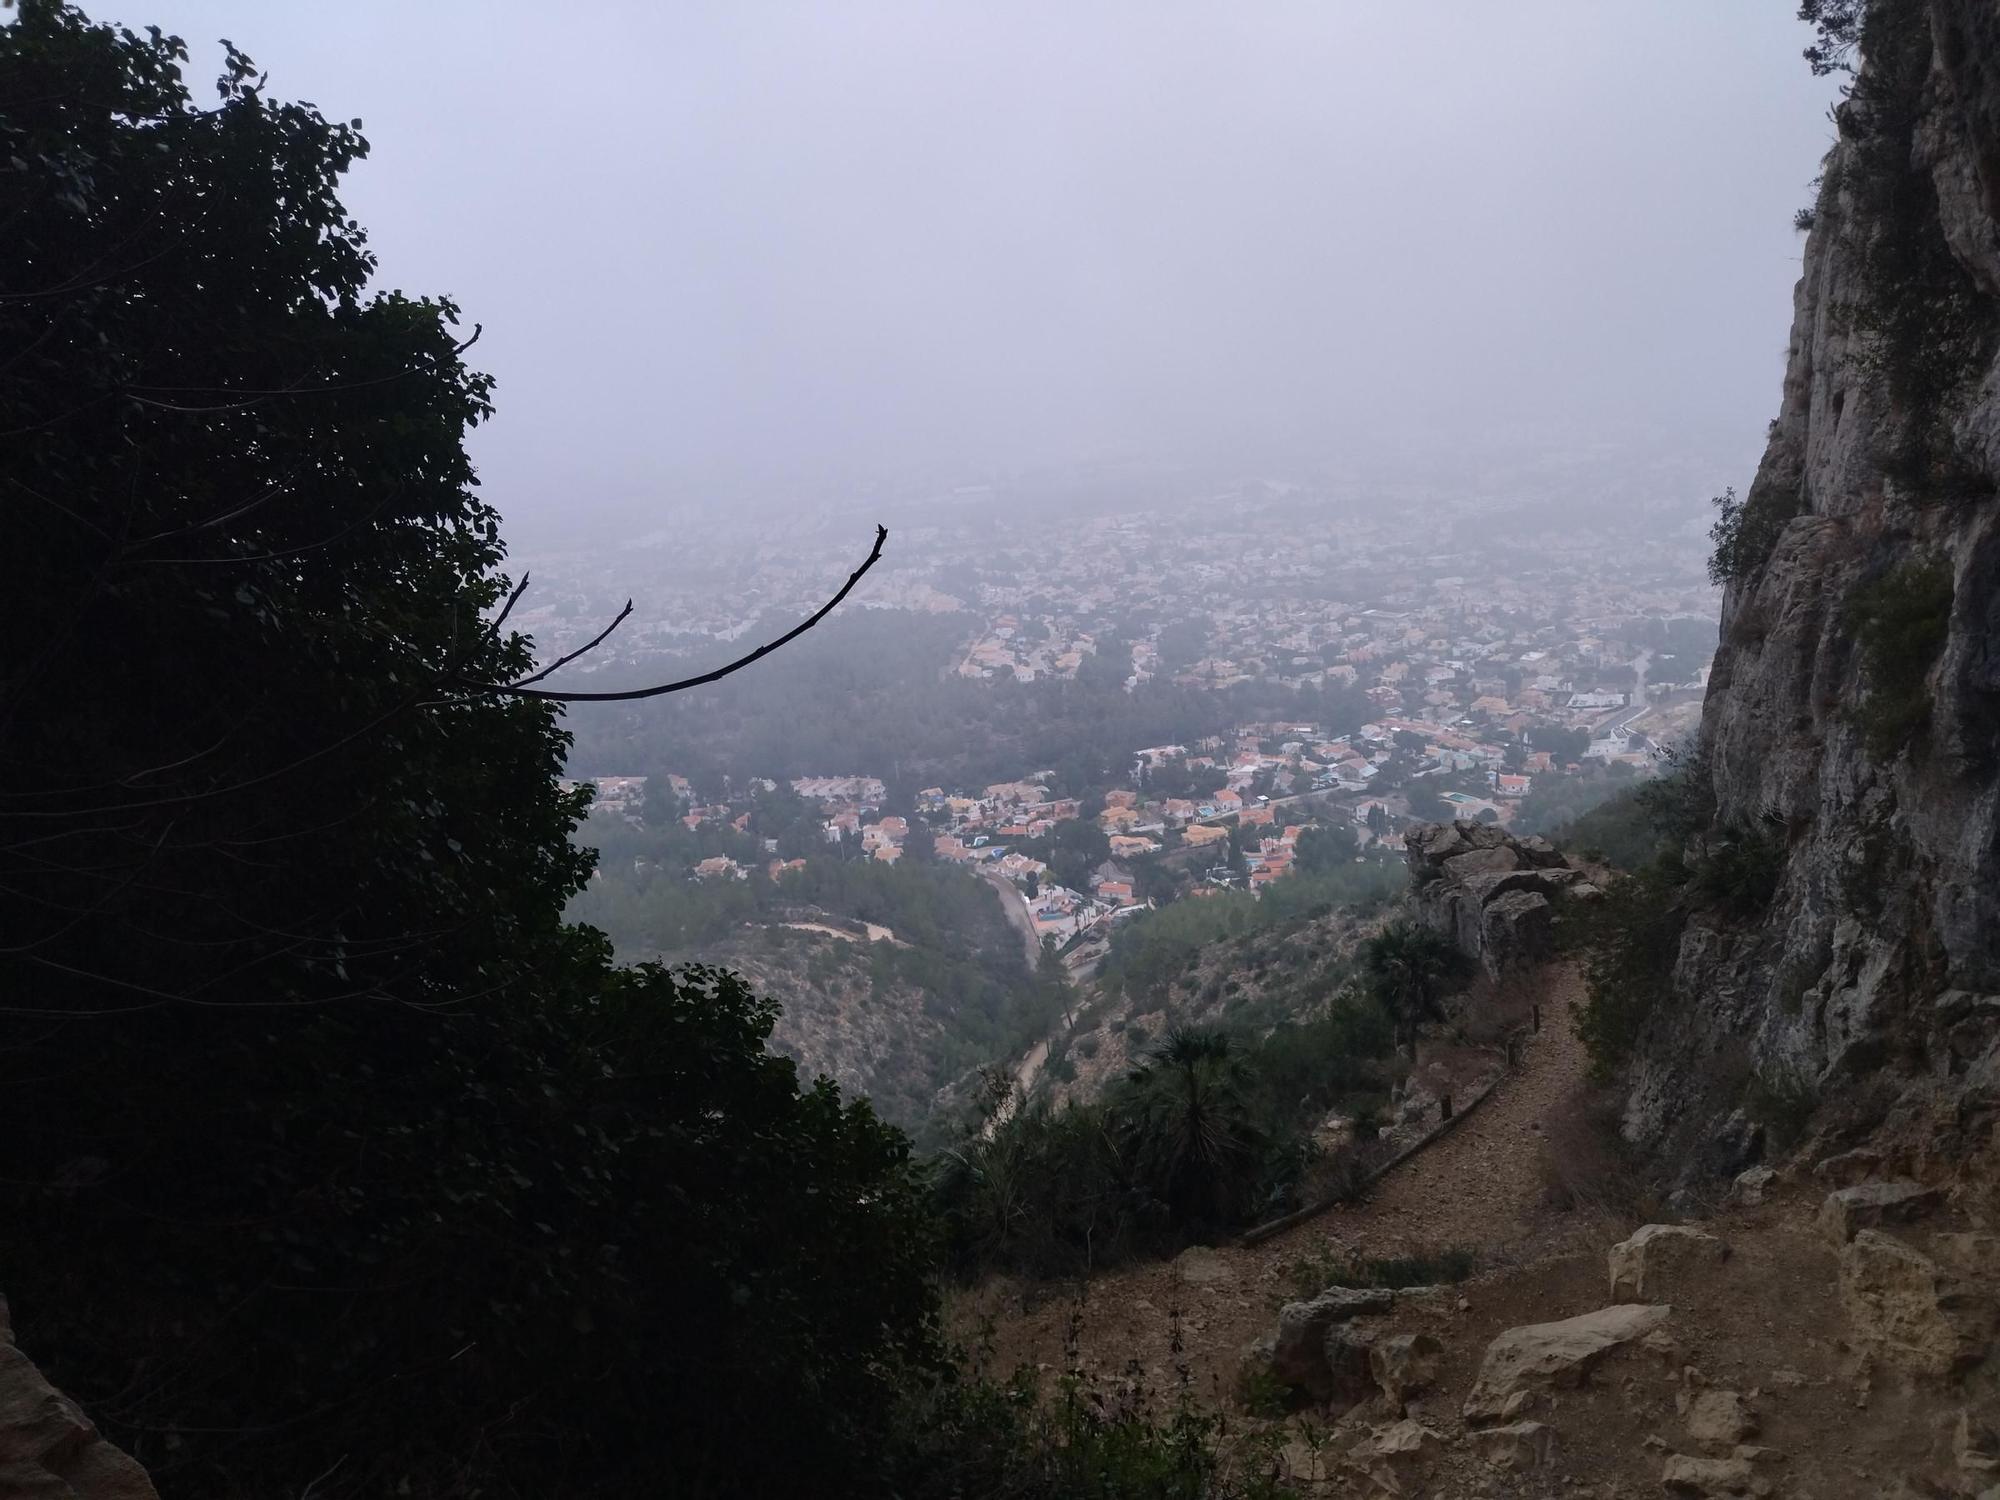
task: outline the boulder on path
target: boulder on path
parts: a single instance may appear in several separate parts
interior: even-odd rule
[[[1672,1288],[1709,1273],[1729,1257],[1729,1244],[1712,1234],[1683,1225],[1648,1224],[1609,1250],[1607,1258],[1610,1280],[1610,1299],[1614,1302],[1636,1302],[1668,1295]]]
[[[1943,1200],[1941,1191],[1907,1180],[1861,1182],[1832,1192],[1823,1203],[1816,1222],[1821,1233],[1836,1246],[1845,1245],[1861,1229],[1888,1223],[1909,1223],[1932,1210]]]
[[[1479,1429],[1474,1435],[1480,1453],[1487,1463],[1504,1470],[1516,1471],[1544,1467],[1551,1461],[1555,1431],[1547,1424],[1536,1421],[1520,1421],[1501,1426]]]
[[[1387,1399],[1398,1409],[1412,1396],[1428,1388],[1436,1382],[1443,1346],[1437,1338],[1427,1333],[1405,1333],[1378,1340],[1369,1350],[1371,1377]]]
[[[1702,1391],[1692,1397],[1685,1414],[1684,1424],[1690,1439],[1698,1443],[1730,1448],[1757,1434],[1759,1423],[1740,1393],[1733,1390],[1716,1389]]]
[[[1760,1207],[1776,1182],[1777,1174],[1770,1166],[1759,1165],[1750,1168],[1736,1176],[1732,1183],[1729,1195],[1731,1201],[1743,1207]]]
[[[1516,1327],[1499,1334],[1487,1348],[1477,1380],[1461,1411],[1467,1423],[1489,1422],[1504,1415],[1509,1397],[1525,1390],[1579,1385],[1597,1363],[1613,1350],[1660,1327],[1672,1312],[1666,1305],[1625,1304],[1608,1307],[1560,1321]]]
[[[1332,1393],[1336,1383],[1328,1352],[1329,1333],[1359,1315],[1389,1310],[1393,1303],[1393,1293],[1387,1289],[1334,1287],[1307,1301],[1288,1303],[1281,1309],[1270,1361],[1271,1373],[1284,1384],[1324,1398]],[[1361,1372],[1368,1379],[1365,1361]]]
[[[1839,1293],[1857,1345],[1886,1364],[1919,1376],[1947,1378],[1980,1359],[1988,1350],[1998,1322],[1992,1287],[1969,1281],[1919,1251],[1879,1230],[1861,1229],[1841,1252]]]

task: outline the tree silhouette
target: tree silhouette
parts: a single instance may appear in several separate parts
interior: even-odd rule
[[[1243,1061],[1226,1034],[1215,1030],[1175,1028],[1129,1076],[1115,1105],[1118,1136],[1136,1181],[1167,1204],[1176,1223],[1218,1226],[1238,1221],[1256,1177],[1255,1168],[1265,1143],[1251,1112],[1249,1088]]]
[[[1417,922],[1399,921],[1389,925],[1361,946],[1358,957],[1371,990],[1395,1018],[1401,1038],[1411,1040],[1419,1024],[1443,1018],[1440,1002],[1452,983],[1464,977],[1469,963],[1449,940]]]

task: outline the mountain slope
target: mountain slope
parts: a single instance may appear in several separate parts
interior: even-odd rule
[[[2000,15],[1974,0],[1883,0],[1869,8],[1861,41],[1866,60],[1844,104],[1806,248],[1781,407],[1752,489],[1718,528],[1718,571],[1728,575],[1721,641],[1704,713],[1702,742],[1713,832],[1781,859],[1768,907],[1695,912],[1681,938],[1671,1000],[1644,1034],[1635,1065],[1627,1131],[1661,1155],[1714,1171],[1739,1167],[1765,1149],[1755,1099],[1838,1103],[1825,1127],[1859,1131],[1894,1111],[1923,1113],[1927,1094],[1990,1098],[2000,1083],[1992,1040],[2000,1003],[1949,997],[2000,992],[2000,507],[1994,503],[2000,436]]]

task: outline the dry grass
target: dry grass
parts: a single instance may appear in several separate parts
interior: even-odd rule
[[[1476,978],[1458,1002],[1450,1025],[1455,1040],[1465,1045],[1495,1047],[1503,1046],[1506,1038],[1528,1026],[1541,990],[1530,975],[1517,973],[1497,982],[1482,974]],[[1552,1018],[1545,1010],[1542,1024],[1549,1025]]]
[[[1549,1114],[1543,1125],[1542,1163],[1544,1203],[1552,1209],[1592,1219],[1624,1232],[1648,1222],[1660,1222],[1669,1216],[1663,1199],[1635,1163],[1618,1130],[1619,1112],[1616,1097],[1608,1090],[1580,1091]]]

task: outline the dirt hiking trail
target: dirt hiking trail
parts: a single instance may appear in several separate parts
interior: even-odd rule
[[[1546,1206],[1549,1178],[1545,1130],[1555,1114],[1586,1088],[1586,1055],[1571,1026],[1570,1008],[1584,993],[1574,968],[1558,964],[1538,976],[1543,1030],[1523,1040],[1518,1066],[1460,1126],[1389,1173],[1362,1202],[1337,1206],[1252,1248],[1227,1245],[1189,1250],[1171,1262],[1139,1260],[1082,1282],[1038,1283],[998,1277],[956,1300],[952,1321],[959,1336],[974,1342],[990,1318],[993,1367],[1003,1373],[1022,1364],[1114,1376],[1132,1373],[1163,1383],[1184,1360],[1201,1397],[1222,1405],[1232,1398],[1244,1348],[1275,1325],[1277,1307],[1302,1295],[1294,1272],[1301,1262],[1341,1263],[1351,1256],[1388,1257],[1464,1246],[1479,1253],[1482,1268],[1523,1261],[1561,1248],[1585,1227]]]

